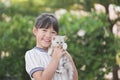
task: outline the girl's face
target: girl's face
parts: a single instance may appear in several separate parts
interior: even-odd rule
[[[57,32],[53,29],[52,25],[51,27],[47,28],[49,29],[43,28],[36,29],[34,26],[33,31],[33,32],[36,37],[36,43],[37,45],[36,46],[41,48],[48,49],[48,47],[49,47],[51,43],[52,37],[57,35]]]

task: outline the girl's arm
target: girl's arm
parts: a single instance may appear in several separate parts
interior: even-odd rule
[[[58,65],[59,59],[55,58],[56,59],[52,59],[50,63],[48,65],[44,71],[38,71],[34,73],[33,74],[33,78],[36,80],[52,80],[53,77],[55,72],[56,72],[57,67]]]
[[[34,80],[52,80],[53,77],[55,73],[59,63],[59,61],[62,55],[64,55],[66,52],[62,49],[58,47],[55,47],[52,54],[52,60],[51,61],[45,69],[44,71],[37,71],[34,73],[33,73],[32,77],[33,75]]]

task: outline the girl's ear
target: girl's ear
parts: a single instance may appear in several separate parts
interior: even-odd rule
[[[34,26],[33,28],[33,34],[36,35],[37,31],[37,30]]]

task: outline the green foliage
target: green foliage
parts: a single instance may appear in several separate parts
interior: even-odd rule
[[[24,55],[26,51],[27,50],[31,48],[35,42],[33,37],[31,36],[33,36],[31,32],[32,32],[33,22],[34,17],[29,16],[13,15],[15,16],[11,18],[9,22],[4,21],[6,20],[0,22],[1,26],[0,27],[1,28],[0,31],[0,38],[1,36],[0,42],[1,46],[0,44],[0,52],[4,51],[5,53],[7,52],[9,53],[9,57],[4,57],[6,58],[1,59],[0,64],[1,66],[0,67],[2,71],[0,73],[0,77],[2,76],[6,76],[6,74],[9,74],[9,76],[15,76],[20,77],[24,76],[23,78],[25,78],[25,75],[26,73],[25,72],[24,61]],[[7,19],[7,16],[6,17]]]
[[[62,16],[60,20],[59,19],[61,29],[60,34],[64,34],[68,37],[67,41],[68,45],[68,50],[73,57],[74,60],[76,64],[79,74],[79,79],[86,80],[95,80],[93,79],[99,80],[103,80],[104,74],[111,70],[114,65],[115,61],[115,56],[116,52],[115,51],[114,38],[109,28],[109,24],[107,20],[107,16],[104,14],[100,14],[100,15],[93,13],[92,12],[90,16],[77,18],[77,16],[66,13],[66,14]],[[79,30],[81,30],[85,31],[85,35],[83,36],[79,36],[78,33]],[[107,72],[106,70],[105,72],[101,69],[106,68]],[[83,70],[82,67],[85,67]]]

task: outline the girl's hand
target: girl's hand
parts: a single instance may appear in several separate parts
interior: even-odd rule
[[[55,46],[53,49],[52,57],[54,58],[58,58],[59,60],[64,54],[65,56],[66,51],[60,46]]]

